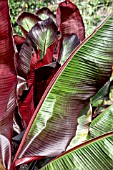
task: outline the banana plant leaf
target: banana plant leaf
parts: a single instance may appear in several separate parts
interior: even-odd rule
[[[80,43],[80,41],[76,35],[74,34],[72,34],[66,37],[64,37],[64,38],[61,45],[60,53],[58,58],[58,62],[61,64],[63,64],[67,59],[70,55]]]
[[[58,9],[57,8],[56,18],[56,22],[59,30],[62,34],[62,37],[65,37],[72,34],[76,34],[80,40],[81,41],[83,41],[85,37],[85,30],[83,21],[81,16],[79,10],[75,4],[74,4],[69,0],[65,0],[64,2],[60,3]]]
[[[36,15],[29,12],[24,12],[20,14],[17,20],[17,23],[21,28],[25,36],[27,35],[27,34],[38,21],[41,21],[41,19]]]
[[[15,111],[16,102],[15,104],[16,98],[16,85],[17,81],[16,78],[16,74],[14,66],[14,50],[12,38],[12,33],[11,35],[12,29],[10,23],[9,10],[8,5],[8,1],[6,0],[1,0],[0,3],[0,163],[2,159],[2,164],[5,166],[3,167],[9,169],[11,162],[11,153],[9,154],[9,158],[7,157],[8,153],[7,151],[10,150],[11,146],[12,133],[13,129],[13,115]],[[4,142],[4,145],[1,144],[3,144]]]
[[[109,170],[113,169],[113,132],[110,133],[89,141],[70,150],[59,156],[59,157],[52,161],[44,167],[40,169],[42,170],[58,170],[56,169],[63,170],[68,170],[66,169],[75,170],[102,170],[104,169]]]
[[[92,120],[92,113],[90,107],[90,102],[87,106],[82,109],[78,117],[78,123],[76,133],[74,138],[73,136],[73,138],[69,144],[66,150],[68,150],[82,143],[87,141],[88,139],[89,141],[89,126]]]
[[[44,7],[42,8],[38,10],[37,9],[36,15],[42,20],[46,20],[47,18],[51,18],[56,24],[56,17],[54,13],[48,8],[46,7]]]
[[[104,111],[103,112],[103,107],[105,107],[105,104],[104,100],[108,100],[109,92],[110,86],[113,80],[113,77],[111,77],[109,81],[105,83],[105,84],[90,100],[90,102],[88,106],[87,106],[83,109],[78,117],[78,124],[76,134],[75,136],[70,143],[67,149],[68,150],[75,146],[76,146],[92,138],[99,136],[100,133],[100,136],[108,132],[112,131],[112,120],[111,117],[112,117],[111,112],[111,107],[103,113]],[[96,111],[98,107],[101,107],[101,103],[103,104],[102,107],[103,106],[101,110],[102,114],[101,112],[102,115],[99,115],[98,118],[96,118],[93,120],[94,117],[97,117],[98,116],[94,114],[94,108],[96,108]],[[110,100],[109,103],[110,105]],[[111,126],[109,126],[110,124]],[[106,108],[104,109],[105,110]]]
[[[21,36],[15,35],[13,37],[15,45],[16,45],[18,53],[19,52],[20,52],[21,47],[23,44],[25,40],[25,38]]]
[[[22,46],[21,50],[19,54],[18,69],[18,74],[26,78],[30,70],[30,64],[32,55],[35,51],[36,54],[37,52],[40,54],[38,54],[37,58],[40,57],[38,60],[40,60],[44,58],[45,54],[46,54],[46,50],[54,43],[57,37],[57,28],[53,21],[49,17],[49,19],[42,21],[41,22],[36,24],[31,30],[27,36],[25,41],[23,45]],[[50,55],[49,60],[53,61],[52,60],[52,55]],[[47,57],[47,56],[45,57],[46,59]],[[44,63],[47,64],[49,63]]]
[[[34,26],[28,34],[25,41],[22,46],[18,57],[17,59],[18,67],[18,74],[25,79],[27,84],[28,84],[28,91],[25,91],[25,92],[21,97],[19,101],[19,111],[27,125],[28,125],[29,121],[30,120],[33,113],[34,113],[35,107],[35,103],[39,102],[37,100],[34,104],[34,75],[35,69],[37,69],[52,62],[53,55],[55,46],[55,42],[57,38],[57,28],[55,24],[52,19],[49,18],[49,19],[42,21]],[[46,88],[43,88],[43,92],[45,89]],[[44,69],[42,69],[43,71],[44,73]],[[46,72],[45,75],[47,75]],[[35,95],[37,95],[36,92]]]
[[[110,106],[102,113],[93,120],[90,125],[90,134],[91,138],[94,138],[102,135],[111,131],[113,131],[113,104]]]
[[[57,62],[54,62],[50,64],[46,65],[44,65],[44,63],[48,63],[52,61],[46,62],[47,61],[43,60],[44,62],[41,61],[37,62],[35,71],[35,75],[33,71],[33,75],[35,76],[34,81],[34,93],[32,87],[30,87],[29,91],[28,89],[28,93],[26,97],[22,103],[20,100],[19,104],[19,108],[20,112],[21,113],[23,118],[26,122],[28,125],[31,115],[32,115],[34,111],[34,107],[36,107],[40,100],[46,88],[54,75],[57,71],[60,66]],[[77,46],[80,42],[76,35],[73,34],[68,37],[64,38],[64,39],[63,43],[61,47],[60,54],[58,61],[60,63],[61,63],[65,62],[66,58],[70,57],[69,56]],[[54,49],[53,47],[52,53],[50,56],[51,52],[47,51],[47,52],[50,58],[53,54]],[[29,80],[27,81],[29,85]],[[27,115],[26,113],[27,111]],[[32,79],[33,81],[33,78]]]
[[[64,64],[58,71],[51,81],[39,103],[35,112],[29,124],[21,143],[14,160],[20,159],[18,161],[21,165],[21,159],[25,161],[28,156],[33,161],[32,156],[56,156],[61,153],[65,151],[71,140],[75,136],[78,122],[78,117],[81,111],[89,102],[91,97],[108,81],[111,74],[111,70],[113,63],[113,50],[112,46],[113,42],[113,13],[104,21],[104,23],[97,28],[92,35],[87,38],[70,56]],[[19,164],[15,162],[16,165]]]
[[[39,68],[35,70],[34,75],[35,73],[34,88],[34,103],[35,109],[38,104],[40,100],[43,95],[43,94],[51,80],[57,71],[60,67],[60,64],[56,62],[52,62],[52,63]]]

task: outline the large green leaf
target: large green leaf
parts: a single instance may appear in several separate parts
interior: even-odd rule
[[[71,150],[70,150],[54,160],[41,169],[42,170],[80,170],[112,170],[113,168],[113,133],[112,133],[105,135],[85,143],[84,144],[74,148]]]
[[[19,158],[28,157],[33,155],[38,156],[55,156],[59,154],[65,150],[73,137],[75,136],[78,122],[78,116],[85,105],[89,103],[90,99],[105,83],[109,78],[111,74],[111,68],[113,64],[113,15],[111,15],[95,32],[78,47],[69,58],[54,77],[47,89],[40,102],[37,108],[27,129],[15,159]]]
[[[90,125],[90,133],[91,137],[94,137],[92,138],[99,136],[100,136],[111,131],[113,131],[113,105],[112,105],[110,106],[106,109],[106,110],[93,120],[91,124]]]
[[[96,102],[98,102],[100,100],[104,100],[105,96],[107,96],[108,95],[110,86],[113,81],[113,77],[110,77],[110,80],[107,82],[105,84],[96,94],[92,97],[90,101],[92,105],[92,106],[96,106]]]

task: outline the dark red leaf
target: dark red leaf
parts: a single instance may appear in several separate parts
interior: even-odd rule
[[[57,63],[56,62],[49,64],[45,66],[39,68],[35,70],[35,80],[34,85],[35,83],[34,92],[34,101],[35,109],[38,104],[40,100],[43,95],[43,94],[45,91],[51,80],[59,68],[61,66]]]
[[[21,36],[17,35],[15,35],[13,36],[14,40],[14,41],[16,45],[20,44],[24,44],[23,43],[25,40],[25,38]]]
[[[58,24],[59,31],[61,31],[63,37],[68,36],[66,35],[76,34],[80,40],[80,42],[81,40],[82,42],[85,37],[85,30],[82,18],[80,14],[79,10],[76,5],[69,1],[65,1],[61,3],[60,3],[58,8],[57,11],[56,17],[57,21],[57,26]]]
[[[13,115],[15,111],[16,99],[16,93],[15,93],[17,79],[16,81],[16,74],[14,64],[14,50],[12,36],[12,31],[10,21],[9,11],[8,4],[8,0],[3,1],[1,0],[0,3],[0,133],[2,137],[0,140],[0,160],[1,160],[4,167],[9,169],[11,162],[11,144],[13,125]],[[6,144],[5,146],[5,142],[6,140]],[[3,139],[4,137],[4,141],[2,139]],[[2,146],[3,143],[4,142],[4,146],[3,144]],[[8,156],[9,154],[9,158]]]
[[[21,92],[22,93],[18,92],[18,96],[21,98],[18,100],[18,105],[19,111],[23,119],[23,122],[24,120],[27,126],[29,122],[33,113],[34,113],[35,108],[34,107],[34,92],[33,94],[34,90],[34,75],[35,65],[38,60],[37,61],[37,56],[35,52],[32,56],[30,66],[30,71],[27,76],[27,79],[25,80],[26,79],[22,79],[26,81],[23,81],[22,82],[22,86],[19,85],[21,84],[21,82],[18,84],[20,87],[20,91],[21,89],[22,91],[22,87],[23,85],[24,86],[23,89],[23,91]]]
[[[18,53],[19,52],[20,52],[21,47],[25,40],[25,38],[17,35],[14,35],[13,37],[15,45],[16,45]]]
[[[18,102],[19,111],[22,116],[22,117],[25,122],[27,126],[29,122],[31,118],[31,117],[35,110],[34,107],[33,93],[34,89],[33,91],[33,85],[28,91],[27,90],[25,95],[25,92],[22,94],[26,96],[22,98],[24,98],[23,101],[20,97],[20,100]]]

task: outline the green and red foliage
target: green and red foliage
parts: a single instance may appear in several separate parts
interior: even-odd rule
[[[37,167],[33,161],[56,158],[41,169],[75,169],[79,170],[84,169],[103,169],[105,165],[108,170],[113,167],[112,154],[108,147],[112,147],[113,140],[112,127],[109,125],[112,123],[111,119],[112,105],[103,111],[102,115],[95,116],[93,112],[89,115],[89,102],[94,107],[96,102],[107,95],[108,95],[110,86],[113,82],[110,78],[111,74],[113,62],[113,52],[112,48],[113,38],[113,13],[96,29],[92,35],[85,39],[85,28],[79,10],[76,5],[67,0],[59,4],[56,15],[47,8],[43,8],[37,11],[33,14],[26,12],[19,15],[17,22],[23,32],[23,37],[16,35],[12,36],[12,31],[10,21],[8,4],[7,0],[0,0],[0,86],[1,87],[0,96],[0,168],[10,170],[22,169],[20,165],[26,164],[29,170],[33,168],[29,162],[32,162],[35,169]],[[82,129],[86,131],[85,140],[80,140],[83,133]],[[104,129],[101,123],[101,120],[106,124]],[[103,128],[103,132],[98,131],[98,128]],[[103,85],[110,79],[110,80],[103,88]],[[97,146],[101,150],[98,154]],[[88,137],[94,139],[87,141]],[[107,91],[104,95],[103,89]],[[88,162],[86,167],[85,159]],[[68,150],[69,147],[73,147],[72,149]],[[76,145],[77,142],[82,145]],[[95,154],[93,155],[94,150]]]

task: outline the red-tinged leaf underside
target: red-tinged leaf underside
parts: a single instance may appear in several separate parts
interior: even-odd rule
[[[23,159],[31,156],[31,161],[33,156],[55,156],[63,152],[64,152],[71,140],[75,135],[78,122],[77,123],[78,116],[80,113],[81,109],[83,109],[84,105],[88,103],[90,99],[105,83],[109,78],[111,74],[111,68],[113,64],[113,46],[112,48],[113,40],[113,14],[98,28],[96,33],[94,33],[82,43],[79,47],[79,49],[75,50],[73,54],[69,58],[57,73],[54,77],[43,96],[30,122],[16,155],[15,160],[19,158],[21,163],[21,158]]]
[[[44,7],[40,9],[36,12],[36,15],[42,20],[46,20],[44,19],[51,18],[56,24],[56,18],[55,14],[51,11],[49,11],[51,10],[46,7]]]
[[[17,55],[18,57],[18,53],[20,52],[21,47],[25,40],[25,38],[17,35],[15,35],[13,36],[14,42],[15,44],[18,52]]]
[[[25,40],[25,38],[21,36],[15,35],[13,36],[14,40],[14,41],[16,45],[23,44],[23,43]]]
[[[57,11],[56,17],[57,23],[59,30],[60,31],[61,31],[63,37],[68,36],[66,35],[71,35],[73,33],[77,35],[81,42],[85,37],[85,30],[83,21],[81,16],[79,10],[76,5],[70,2],[65,1],[61,3],[60,3],[58,8]]]
[[[8,1],[6,0],[4,1],[0,1],[0,133],[9,143],[8,148],[11,148],[10,144],[12,136],[13,124],[13,114],[15,110],[15,104],[16,98],[15,94],[16,82],[16,75],[14,65],[14,50],[11,32],[10,18],[9,15]],[[10,154],[8,160],[7,157],[5,153],[5,147],[4,150],[1,142],[3,142],[0,139],[0,158],[2,162],[2,163],[5,167],[6,168],[10,167],[10,163],[11,157]],[[6,149],[7,151],[7,146]]]
[[[41,19],[37,16],[31,13],[27,12],[24,12],[20,14],[17,20],[17,24],[20,26],[25,36],[27,35],[27,34],[38,21],[41,21]]]

